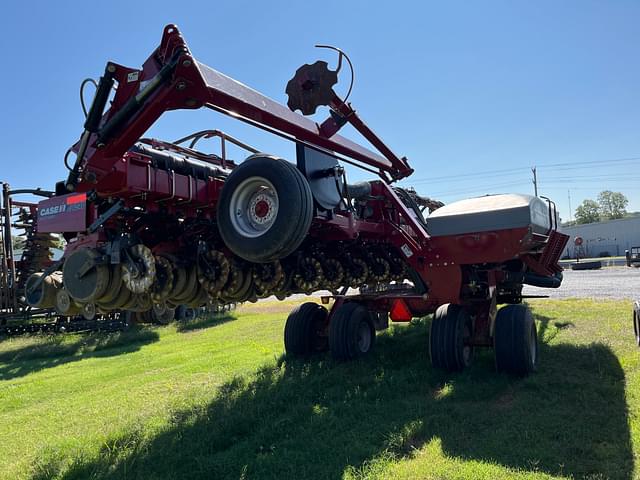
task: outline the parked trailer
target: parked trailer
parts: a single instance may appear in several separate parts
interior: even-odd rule
[[[531,373],[537,361],[537,336],[532,314],[521,302],[523,283],[556,289],[562,280],[558,259],[568,238],[557,231],[557,214],[552,201],[523,195],[499,195],[467,200],[444,206],[393,184],[414,172],[406,158],[397,156],[333,88],[346,55],[339,50],[336,71],[321,61],[301,67],[287,85],[288,108],[194,59],[176,25],[167,25],[160,44],[139,70],[107,62],[78,142],[67,151],[68,179],[56,185],[56,195],[38,205],[38,231],[62,233],[68,242],[60,267],[63,296],[83,310],[145,312],[185,305],[195,307],[325,290],[333,292],[332,310],[306,302],[291,313],[285,327],[284,343],[288,354],[303,355],[329,348],[335,358],[347,360],[369,353],[374,343],[376,326],[434,313],[431,329],[431,358],[434,366],[455,372],[469,365],[475,347],[494,347],[498,370],[518,374]],[[218,130],[203,130],[173,142],[139,137],[167,110],[209,108],[296,143],[296,164],[261,151]],[[350,185],[342,163],[354,165],[376,175],[378,179]],[[348,123],[380,152],[374,153],[337,133]],[[202,138],[220,138],[220,154],[195,150]],[[321,125],[295,112],[311,115],[321,106],[328,106],[331,114]],[[227,157],[229,143],[250,153],[241,164]],[[367,285],[369,293],[346,295],[348,289]],[[33,281],[33,292],[43,287],[43,281]],[[424,208],[437,208],[425,221]],[[55,274],[56,268],[47,270],[40,278]],[[511,304],[498,310],[498,303]]]

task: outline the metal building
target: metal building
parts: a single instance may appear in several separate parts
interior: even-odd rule
[[[563,258],[575,258],[577,253],[585,257],[616,256],[624,256],[625,250],[635,246],[640,246],[640,216],[599,222],[581,225],[561,226],[560,231],[571,237],[563,254]],[[583,238],[582,252],[576,252],[577,248],[574,243],[574,239],[579,236]]]

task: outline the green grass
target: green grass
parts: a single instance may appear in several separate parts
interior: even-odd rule
[[[379,336],[375,352],[363,361],[335,363],[325,354],[306,362],[282,358],[282,329],[286,314],[278,307],[251,307],[232,317],[161,328],[144,328],[124,333],[22,338],[0,341],[0,478],[51,478],[118,478],[288,479],[343,478],[470,479],[571,477],[597,479],[623,479],[639,477],[634,468],[640,437],[640,355],[631,335],[630,302],[556,301],[532,301],[542,342],[539,372],[524,380],[494,374],[491,351],[478,352],[474,366],[462,374],[449,375],[430,368],[428,360],[428,320],[393,328]]]

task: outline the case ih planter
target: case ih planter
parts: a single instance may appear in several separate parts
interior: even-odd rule
[[[350,359],[366,354],[374,346],[375,330],[393,321],[406,322],[417,316],[435,313],[431,328],[431,356],[434,366],[448,370],[461,370],[471,362],[474,347],[495,347],[498,370],[525,375],[534,369],[538,354],[535,323],[522,301],[522,286],[526,283],[554,288],[560,285],[562,273],[557,261],[568,238],[556,231],[556,212],[551,201],[520,195],[500,195],[468,200],[437,209],[425,222],[420,206],[438,206],[409,190],[391,186],[413,172],[406,158],[397,157],[333,89],[344,54],[340,51],[337,71],[330,70],[324,61],[301,67],[287,86],[288,108],[195,60],[176,26],[168,24],[158,47],[139,70],[109,62],[100,81],[80,139],[72,148],[76,158],[66,181],[58,183],[55,196],[39,203],[39,232],[62,232],[68,241],[62,263],[45,272],[62,278],[59,297],[83,310],[103,312],[160,309],[242,301],[323,290],[334,292],[332,310],[307,302],[290,313],[285,330],[285,348],[295,356],[330,349],[335,358]],[[140,137],[166,110],[209,108],[295,142],[298,151],[295,163],[261,152],[216,130],[203,130],[173,143]],[[355,165],[377,175],[378,179],[349,185],[340,161]],[[374,153],[336,133],[348,122],[380,152]],[[198,140],[215,136],[221,138],[221,155],[195,150]],[[228,159],[225,151],[229,141],[250,153],[241,164]],[[320,125],[295,112],[310,114],[324,104],[332,114]],[[50,285],[35,279],[30,286],[35,292]],[[364,287],[359,295],[345,296],[348,287]],[[115,95],[104,111],[115,85]],[[513,304],[497,310],[498,303]]]

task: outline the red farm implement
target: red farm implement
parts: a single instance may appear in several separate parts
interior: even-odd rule
[[[305,303],[290,314],[285,329],[285,346],[288,353],[300,356],[328,348],[338,359],[352,359],[370,351],[378,328],[432,313],[431,356],[434,366],[459,371],[470,363],[474,347],[494,347],[498,370],[525,375],[534,368],[537,356],[536,330],[530,311],[521,304],[523,283],[556,288],[562,279],[558,258],[568,238],[557,232],[557,216],[552,201],[521,195],[494,195],[442,206],[394,183],[414,172],[405,158],[397,156],[363,121],[349,103],[332,90],[345,55],[340,51],[337,71],[330,70],[324,61],[301,67],[287,86],[288,108],[195,60],[176,26],[168,24],[158,47],[139,70],[109,62],[101,77],[79,141],[67,152],[69,175],[56,186],[56,195],[38,204],[38,232],[60,232],[68,242],[63,257],[33,280],[26,293],[30,304],[39,308],[56,308],[58,312],[128,312],[170,311],[183,304],[193,307],[328,290],[334,301],[330,312],[320,305]],[[174,142],[140,137],[166,110],[209,108],[296,143],[296,164],[262,152],[217,130],[204,130]],[[377,176],[375,180],[349,185],[341,162],[355,165]],[[348,123],[380,152],[376,154],[337,133]],[[196,150],[199,140],[215,136],[221,139],[220,155]],[[250,153],[242,163],[230,160],[225,153],[230,142]],[[331,115],[320,125],[294,111],[312,115],[319,106],[328,106]],[[61,276],[62,284],[45,281],[50,275]],[[361,288],[358,295],[347,295],[349,288]],[[423,209],[435,210],[425,221]]]

